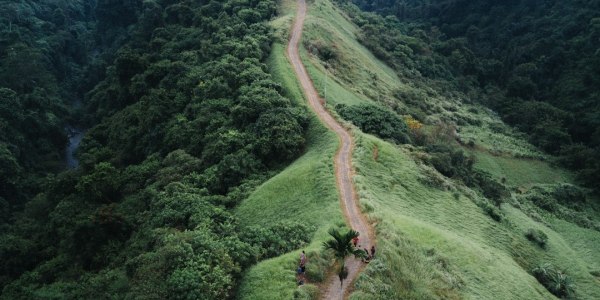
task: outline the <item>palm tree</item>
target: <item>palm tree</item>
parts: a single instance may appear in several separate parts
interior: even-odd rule
[[[337,229],[332,228],[327,232],[334,238],[323,243],[324,249],[329,250],[327,249],[333,250],[334,256],[340,264],[340,268],[338,272],[338,275],[340,279],[341,287],[343,286],[343,280],[347,277],[348,273],[347,269],[344,264],[345,258],[351,255],[359,258],[363,258],[367,255],[364,251],[354,247],[352,244],[352,239],[359,236],[358,232],[351,229],[345,234],[340,233]]]

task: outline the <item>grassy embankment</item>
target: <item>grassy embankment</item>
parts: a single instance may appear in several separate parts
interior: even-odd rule
[[[357,132],[357,148],[354,161],[357,173],[355,178],[363,207],[377,227],[380,255],[360,278],[353,299],[409,298],[544,299],[554,297],[529,274],[532,268],[542,263],[550,263],[567,272],[574,279],[577,297],[584,299],[600,298],[600,285],[591,273],[600,270],[600,233],[559,219],[550,214],[541,215],[536,221],[518,209],[520,203],[514,199],[502,205],[503,221],[495,222],[475,203],[482,200],[476,192],[458,183],[442,178],[447,183],[441,188],[426,185],[426,176],[441,176],[415,159],[419,151],[409,147],[393,145],[373,137]],[[305,45],[325,45],[336,50],[338,59],[324,63],[319,58],[304,51],[304,59],[312,62],[307,68],[321,94],[325,93],[325,65],[329,65],[327,73],[327,94],[329,103],[355,104],[369,102],[389,106],[392,89],[411,89],[414,85],[404,84],[354,40],[357,29],[327,0],[318,0],[310,7],[305,34]],[[439,106],[437,117],[446,116],[453,118],[468,117],[480,122],[460,126],[461,137],[466,140],[474,140],[478,146],[472,152],[477,158],[476,167],[490,173],[497,179],[505,178],[506,185],[513,190],[538,184],[554,184],[572,181],[572,175],[565,171],[551,167],[542,155],[519,135],[506,126],[492,113],[478,106],[440,97],[426,90],[435,106]],[[525,238],[524,233],[529,228],[540,229],[549,236],[547,247],[543,249]],[[373,153],[376,147],[378,152],[376,160]]]

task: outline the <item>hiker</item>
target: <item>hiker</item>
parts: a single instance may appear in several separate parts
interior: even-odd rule
[[[297,268],[298,285],[303,285],[306,280],[305,277],[305,269],[306,261],[307,261],[305,252],[304,249],[300,255],[300,263],[298,269]]]
[[[364,257],[363,262],[369,262],[371,257],[370,257],[368,249],[365,246],[364,250],[365,254],[365,259]]]
[[[371,250],[371,258],[375,258],[375,254],[376,250],[374,245],[372,245]]]
[[[300,255],[300,267],[302,271],[303,274],[305,271],[306,257],[304,249]]]
[[[352,239],[352,240],[354,247],[357,247],[357,245],[359,241],[359,240],[358,236],[357,236]]]

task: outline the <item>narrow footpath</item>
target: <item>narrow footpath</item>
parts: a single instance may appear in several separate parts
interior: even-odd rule
[[[353,139],[349,132],[330,115],[325,109],[320,98],[301,61],[299,53],[299,46],[306,14],[306,0],[298,0],[298,10],[287,50],[288,56],[308,101],[310,107],[327,127],[336,133],[340,140],[341,145],[334,159],[337,185],[340,193],[341,203],[347,222],[352,228],[360,233],[360,248],[370,248],[374,239],[372,231],[360,211],[352,180],[351,158],[353,149]],[[364,268],[365,264],[359,260],[352,257],[346,260],[345,264],[348,269],[348,276],[341,288],[339,278],[334,274],[326,279],[322,293],[322,299],[339,299],[347,297],[347,293],[360,272]]]

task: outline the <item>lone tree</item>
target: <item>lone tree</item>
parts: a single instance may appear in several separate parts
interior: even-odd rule
[[[343,281],[348,275],[348,271],[345,265],[345,258],[351,255],[353,255],[358,258],[365,258],[366,254],[364,251],[354,247],[352,244],[352,239],[359,236],[359,232],[350,229],[347,233],[343,234],[339,231],[333,228],[332,228],[327,232],[334,238],[323,243],[324,249],[329,250],[327,249],[333,250],[334,256],[339,263],[340,267],[338,273],[340,280],[341,288],[343,285]]]

